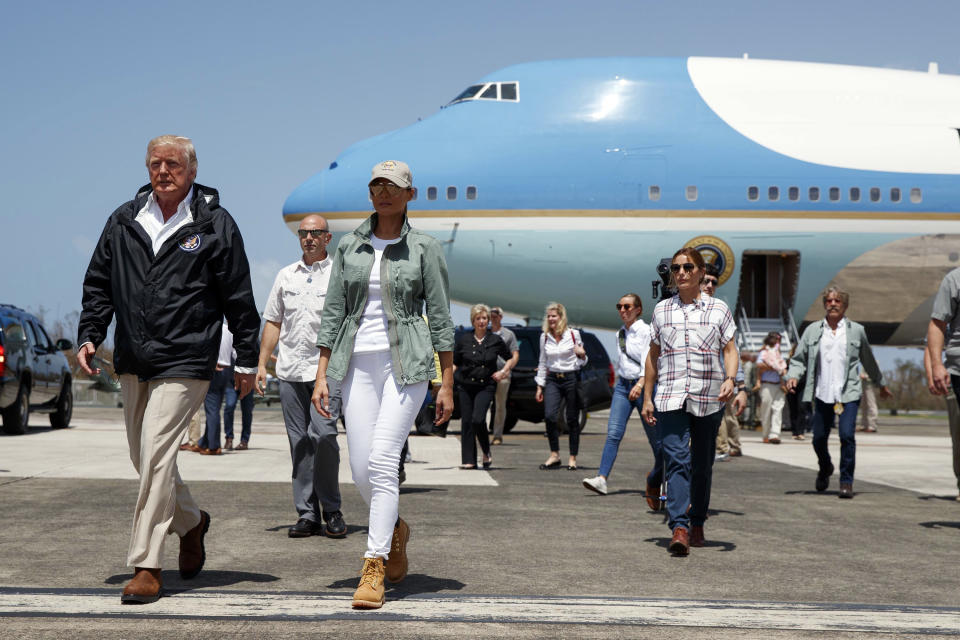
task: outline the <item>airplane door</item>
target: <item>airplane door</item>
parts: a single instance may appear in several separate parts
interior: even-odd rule
[[[738,302],[738,307],[742,307],[748,318],[784,318],[787,309],[792,309],[796,300],[799,274],[800,254],[796,251],[748,251],[743,252],[741,264],[741,275]]]

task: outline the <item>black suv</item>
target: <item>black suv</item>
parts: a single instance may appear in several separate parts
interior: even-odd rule
[[[511,382],[506,405],[507,413],[504,425],[504,432],[510,432],[519,420],[537,423],[544,421],[544,405],[536,402],[536,384],[534,380],[539,359],[541,328],[535,326],[503,325],[515,334],[518,342],[519,360],[511,375]],[[587,364],[580,372],[581,378],[604,378],[612,388],[614,381],[614,369],[606,350],[595,335],[587,331],[579,329],[588,358]],[[581,409],[579,429],[585,425],[588,411],[595,411],[610,408],[610,399]],[[566,433],[564,404],[561,403],[558,419],[561,432]],[[458,338],[462,333],[472,331],[472,328],[458,327],[455,334]],[[457,409],[457,395],[455,395],[455,408]]]
[[[61,339],[53,343],[35,315],[11,305],[0,304],[0,409],[3,432],[10,434],[24,434],[28,428],[30,411],[48,413],[51,425],[55,428],[69,427],[73,409],[72,378],[67,359],[62,351],[74,348],[69,340]]]

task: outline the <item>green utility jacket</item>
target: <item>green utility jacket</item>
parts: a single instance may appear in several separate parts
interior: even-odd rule
[[[433,379],[436,375],[433,352],[453,351],[454,332],[451,318],[447,268],[441,244],[435,238],[411,228],[405,217],[399,242],[386,247],[381,260],[381,295],[386,316],[394,376],[400,386]],[[377,217],[376,212],[356,229],[342,238],[333,257],[333,264],[316,345],[332,349],[326,375],[338,380],[345,378],[353,351],[355,338],[368,297],[369,279],[375,255],[370,240]],[[422,316],[425,303],[429,327]]]
[[[846,323],[846,344],[847,373],[840,401],[844,403],[859,400],[862,394],[862,385],[859,373],[859,368],[861,364],[873,383],[879,387],[884,385],[883,376],[873,354],[862,325],[844,318],[842,322]],[[810,324],[804,331],[794,354],[790,360],[787,378],[798,378],[806,373],[802,402],[812,402],[815,393],[819,364],[819,349],[823,328],[823,320]]]

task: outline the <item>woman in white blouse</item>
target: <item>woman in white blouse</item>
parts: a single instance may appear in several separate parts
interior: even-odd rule
[[[546,306],[540,341],[540,353],[537,373],[535,379],[537,385],[536,402],[544,402],[544,414],[550,448],[550,455],[545,463],[540,465],[540,469],[555,469],[561,467],[559,451],[559,427],[558,423],[561,401],[565,401],[565,417],[568,428],[570,453],[567,469],[576,471],[579,442],[579,411],[577,397],[578,370],[586,364],[587,357],[579,331],[567,328],[567,315],[564,305],[552,301]]]
[[[602,495],[607,495],[607,479],[614,464],[628,420],[634,409],[640,414],[643,404],[644,364],[650,345],[650,329],[641,317],[643,309],[640,295],[629,293],[620,298],[616,306],[623,324],[617,334],[617,363],[618,375],[611,404],[607,428],[607,435],[597,476],[583,479],[583,487]],[[655,463],[646,480],[648,505],[655,510],[659,509],[660,502],[659,498],[663,466],[657,429],[641,416],[641,420],[654,456]]]

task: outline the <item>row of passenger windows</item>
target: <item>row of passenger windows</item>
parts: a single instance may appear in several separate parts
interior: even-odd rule
[[[883,192],[879,187],[872,187],[868,189],[867,196],[871,202],[882,202]],[[786,198],[791,201],[800,201],[801,188],[795,186],[791,186],[786,189]],[[767,191],[767,200],[772,201],[779,201],[781,197],[780,186],[768,186]],[[807,191],[807,200],[813,202],[820,201],[822,195],[820,187],[809,187]],[[902,201],[903,195],[901,189],[893,186],[889,191],[888,198],[890,202],[898,203]],[[653,201],[659,201],[661,197],[661,188],[657,185],[649,185],[648,190],[648,200]],[[696,201],[698,197],[698,187],[694,185],[687,185],[684,191],[685,196],[688,201]],[[835,202],[841,200],[841,189],[837,187],[828,187],[827,192],[827,200]],[[862,199],[863,195],[859,187],[850,187],[848,194],[849,202],[858,202]],[[922,190],[918,188],[911,188],[909,192],[909,199],[911,203],[922,203]],[[747,198],[751,201],[758,201],[760,197],[760,189],[756,186],[749,186],[747,190]]]
[[[870,202],[880,202],[883,198],[883,191],[878,187],[872,187],[867,190],[866,196]],[[859,202],[864,196],[860,187],[850,187],[848,191],[848,201],[853,202]],[[900,187],[891,187],[888,193],[888,201],[895,203],[901,202],[903,197]],[[813,202],[819,201],[822,196],[820,187],[813,186],[807,189],[807,200]],[[767,191],[767,201],[778,201],[781,197],[781,192],[779,186],[768,186]],[[789,186],[786,191],[786,198],[791,201],[799,201],[801,190],[796,186]],[[827,198],[831,201],[841,201],[841,189],[837,187],[828,187],[827,192]],[[911,203],[922,203],[922,192],[920,188],[911,188],[909,192],[909,199]],[[751,201],[758,201],[760,197],[760,189],[756,186],[750,186],[747,190],[747,198]]]
[[[438,187],[434,186],[428,186],[426,192],[426,200],[431,201],[435,201],[439,199],[440,191]],[[466,187],[464,191],[464,195],[467,200],[476,200],[478,196],[478,192],[477,187],[472,185]],[[448,186],[445,190],[445,194],[446,200],[457,200],[459,193],[457,186]],[[419,189],[414,186],[412,200],[417,200],[419,197]]]

